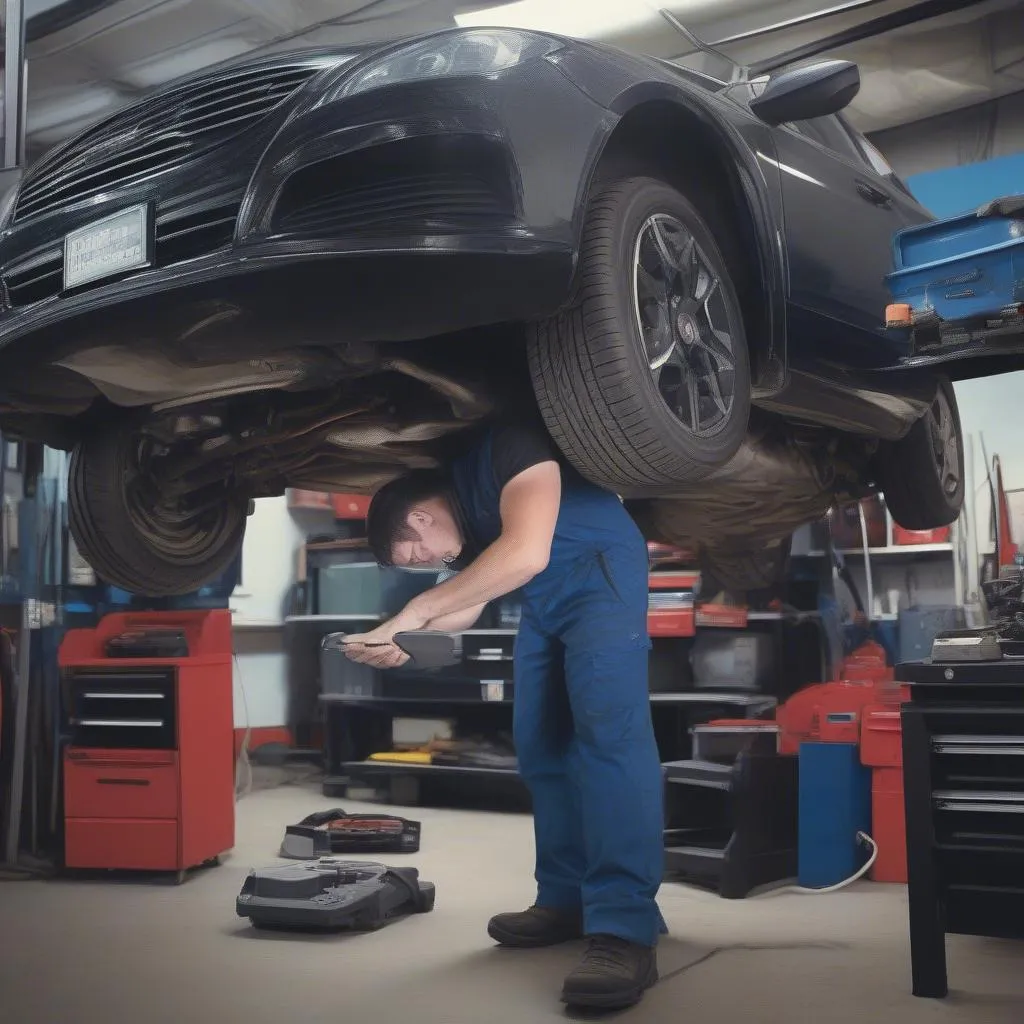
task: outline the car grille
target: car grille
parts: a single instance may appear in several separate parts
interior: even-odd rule
[[[14,214],[15,222],[37,216],[93,195],[124,186],[140,178],[178,165],[202,150],[234,136],[275,109],[325,64],[308,60],[269,67],[249,68],[176,88],[143,101],[95,126],[29,173],[22,186]]]
[[[475,222],[499,220],[510,215],[507,206],[501,203],[487,183],[473,176],[453,172],[411,174],[346,190],[334,195],[307,199],[279,219],[277,226],[282,233],[364,234],[417,227],[423,230],[456,230],[471,227]]]
[[[240,206],[240,199],[232,200],[196,211],[158,216],[156,221],[154,263],[158,267],[165,267],[208,254],[231,243]],[[63,289],[64,253],[62,247],[36,254],[24,261],[10,265],[4,270],[3,279],[10,307],[17,308],[57,296]],[[110,282],[97,281],[94,286]]]
[[[341,155],[302,169],[290,177],[275,209],[273,228],[274,233],[306,235],[367,235],[407,231],[440,233],[513,223],[516,209],[505,152],[490,139],[411,139],[370,150]]]

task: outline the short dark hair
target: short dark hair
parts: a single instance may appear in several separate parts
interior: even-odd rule
[[[393,565],[393,548],[396,541],[413,539],[407,520],[409,514],[416,505],[431,499],[443,496],[449,491],[448,477],[443,471],[434,469],[422,469],[409,472],[386,484],[374,494],[368,510],[366,522],[367,542],[374,557],[378,564],[385,567]]]

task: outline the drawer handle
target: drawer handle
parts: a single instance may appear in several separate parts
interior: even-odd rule
[[[145,779],[117,778],[98,778],[97,783],[101,785],[116,785],[131,786],[146,787],[150,785],[150,781]]]

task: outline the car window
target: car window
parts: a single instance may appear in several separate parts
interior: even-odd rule
[[[880,177],[885,179],[905,193],[911,195],[910,191],[902,180],[898,176],[883,154],[863,135],[856,130],[841,114],[837,119],[850,136],[861,155],[862,160]]]
[[[866,160],[841,122],[835,117],[827,116],[793,123],[794,129],[806,137],[812,139],[828,149],[851,161],[863,165]]]

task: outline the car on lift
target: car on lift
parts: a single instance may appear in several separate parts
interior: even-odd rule
[[[177,82],[101,120],[36,163],[0,208],[0,430],[70,451],[69,529],[99,576],[131,591],[161,596],[188,592],[221,573],[238,553],[252,499],[296,488],[367,493],[406,468],[436,465],[461,434],[497,411],[532,401],[570,466],[623,497],[650,538],[697,549],[707,570],[725,587],[761,587],[778,572],[791,531],[835,506],[883,489],[894,519],[911,529],[953,522],[963,502],[962,443],[955,396],[942,362],[918,365],[911,347],[887,331],[884,318],[893,234],[930,219],[877,152],[841,115],[860,87],[858,67],[845,61],[818,61],[756,77],[737,67],[709,72],[709,52],[695,39],[691,57],[668,62],[539,31],[463,28],[361,48],[280,53],[222,66]]]

